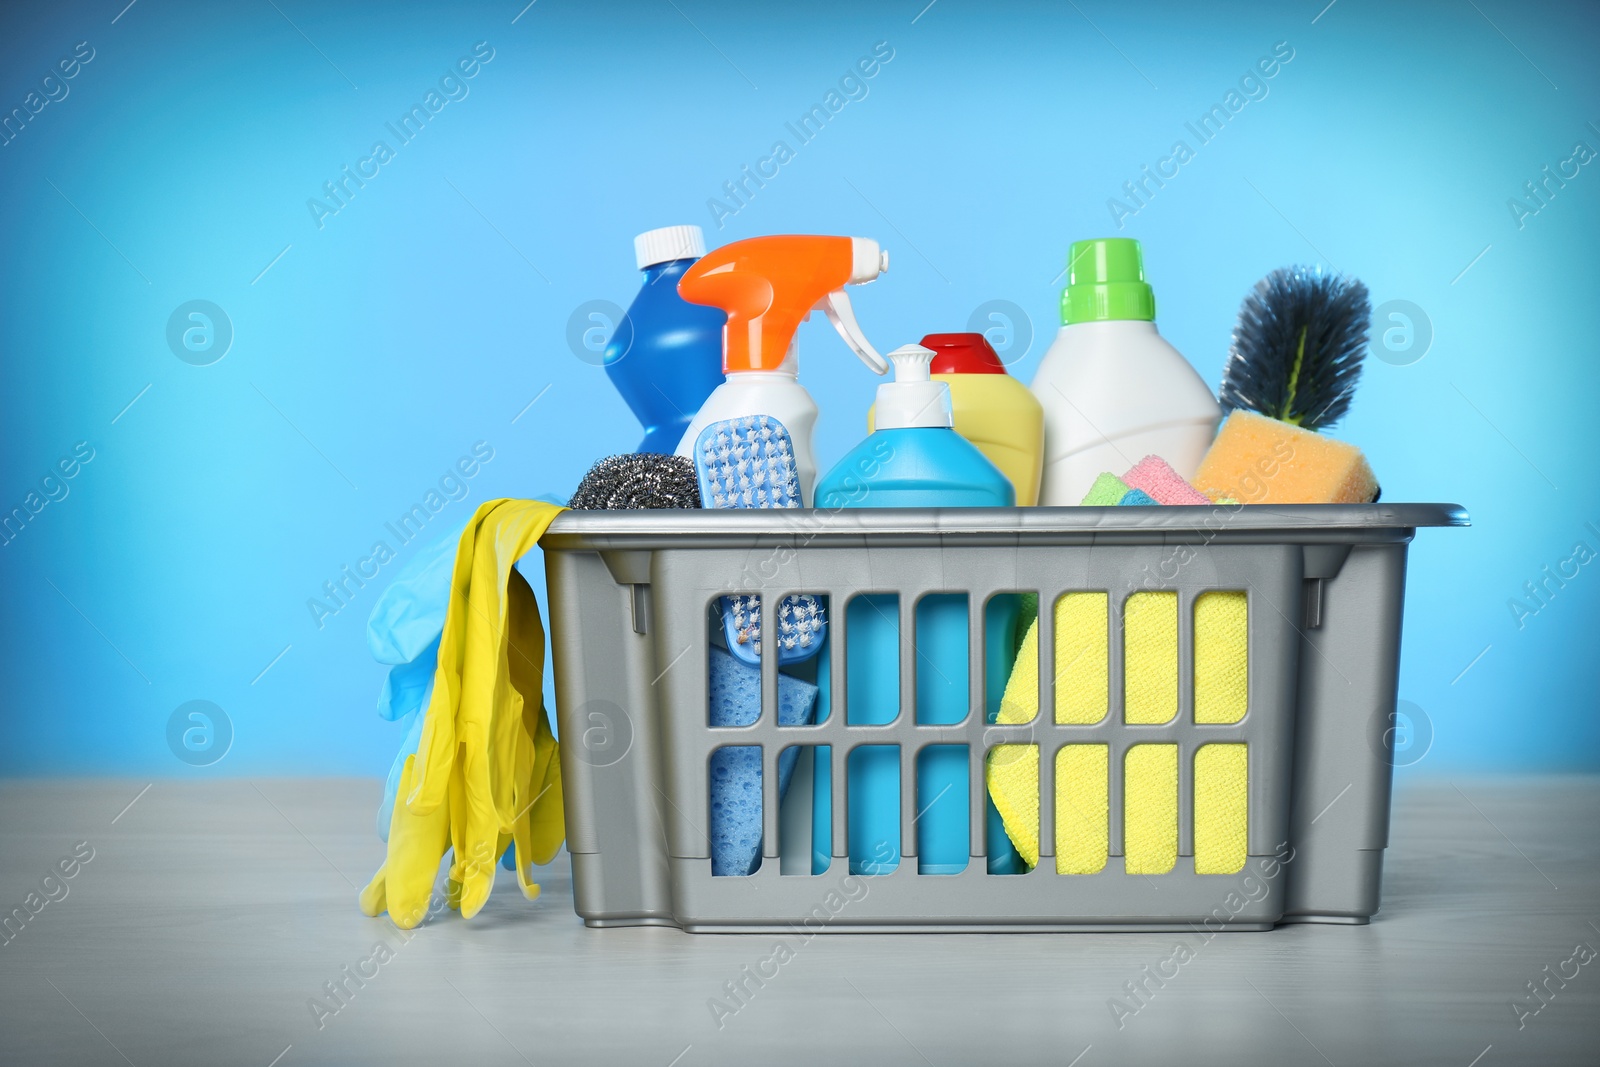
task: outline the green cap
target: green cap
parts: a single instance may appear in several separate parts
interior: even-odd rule
[[[1142,252],[1138,241],[1130,238],[1104,238],[1074,242],[1069,250],[1068,283],[1062,294],[1062,318],[1064,324],[1113,320],[1134,320],[1153,321],[1155,317],[1155,301],[1151,287],[1146,283],[1142,263]]]

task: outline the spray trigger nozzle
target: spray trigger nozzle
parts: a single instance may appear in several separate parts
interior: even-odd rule
[[[841,289],[829,292],[820,306],[845,342],[875,374],[882,375],[888,372],[889,364],[866,339],[854,315],[852,305],[847,294]]]

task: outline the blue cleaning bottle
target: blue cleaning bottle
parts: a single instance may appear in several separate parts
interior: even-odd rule
[[[724,381],[722,360],[725,314],[721,309],[689,303],[680,297],[677,283],[685,271],[706,251],[700,226],[684,225],[654,229],[635,237],[636,262],[645,275],[644,284],[604,350],[603,359],[608,377],[644,427],[645,435],[636,452],[673,454],[687,426],[711,392]]]
[[[889,354],[896,380],[878,388],[875,416],[877,430],[842,459],[818,484],[815,501],[818,508],[875,507],[999,507],[1015,505],[1014,485],[977,448],[954,431],[948,384],[930,379],[931,349],[909,344]],[[968,718],[968,607],[963,594],[932,594],[915,604],[916,722],[927,725],[957,724]],[[899,713],[900,616],[895,596],[865,595],[853,598],[847,607],[847,723],[872,725],[893,722]],[[965,868],[970,858],[968,755],[965,745],[941,745],[924,749],[916,761],[916,849],[920,874],[953,874]],[[855,748],[847,761],[848,849],[852,874],[881,874],[897,868],[900,856],[900,755],[894,747],[873,745]],[[997,597],[978,614],[985,619],[985,644],[1009,649],[1014,639],[1015,604]],[[986,689],[1004,685],[1003,672],[989,671]],[[819,828],[831,813],[818,812]]]

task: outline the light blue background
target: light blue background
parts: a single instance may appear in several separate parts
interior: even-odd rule
[[[1010,300],[1031,316],[1033,343],[1014,371],[1029,379],[1053,331],[1069,241],[1114,232],[1105,201],[1157,159],[1277,41],[1295,58],[1120,231],[1143,240],[1163,333],[1215,383],[1241,296],[1275,266],[1323,261],[1363,278],[1377,303],[1404,298],[1426,310],[1436,335],[1425,359],[1407,367],[1371,360],[1352,415],[1338,432],[1367,451],[1389,500],[1460,501],[1473,513],[1471,531],[1423,531],[1412,550],[1401,694],[1432,720],[1433,748],[1411,772],[1600,768],[1594,645],[1600,564],[1589,564],[1519,630],[1507,602],[1582,539],[1598,550],[1596,291],[1600,291],[1600,163],[1590,163],[1519,229],[1506,201],[1581,140],[1600,149],[1596,10],[1490,0],[1411,7],[1357,0],[1236,6],[1225,16],[1188,4],[1008,6],[964,0],[776,8],[679,0],[606,7],[562,0],[451,5],[215,4],[111,1],[5,14],[0,46],[0,108],[10,110],[81,40],[96,56],[0,155],[3,395],[0,503],[9,512],[79,440],[96,456],[0,555],[5,663],[3,774],[379,774],[400,738],[371,711],[382,675],[363,642],[375,584],[319,630],[305,604],[480,439],[496,454],[432,523],[441,530],[493,495],[565,497],[594,458],[633,447],[639,431],[598,368],[568,347],[568,318],[584,301],[632,299],[632,235],[659,224],[702,223],[712,244],[775,231],[871,235],[892,251],[892,271],[854,296],[861,324],[882,350],[939,330],[958,330],[985,300]],[[719,232],[706,205],[881,40],[895,54],[854,100]],[[305,203],[368,147],[480,40],[495,58],[320,231]],[[823,469],[861,434],[874,381],[820,321],[802,328],[803,376],[824,410],[817,441]],[[192,698],[217,702],[235,725],[232,751],[210,769],[186,767],[166,747],[167,717]],[[168,315],[191,298],[221,304],[237,333],[226,358],[202,368],[177,360],[164,339]]]

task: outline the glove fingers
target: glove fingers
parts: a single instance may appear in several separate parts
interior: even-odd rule
[[[533,863],[540,865],[550,863],[559,851],[565,836],[562,787],[558,762],[552,760],[550,778],[545,785],[543,795],[532,809],[530,823],[530,857]]]
[[[560,771],[559,746],[552,733],[546,716],[541,713],[533,741],[535,754],[533,782],[535,786],[535,799],[529,816],[531,835],[530,855],[533,862],[540,865],[550,862],[558,852],[565,835],[563,794]]]
[[[386,893],[386,864],[381,866],[367,885],[360,892],[358,899],[359,906],[362,913],[370,917],[377,917],[387,910]]]
[[[475,916],[482,908],[487,901],[493,886],[494,872],[498,864],[496,860],[492,858],[477,860],[466,865],[460,887],[460,910],[463,917],[469,919]]]
[[[411,929],[420,923],[427,913],[436,874],[448,842],[450,820],[448,805],[442,805],[426,816],[414,814],[405,805],[396,804],[391,822],[388,860],[385,865],[385,891],[387,907],[392,921],[402,929]],[[415,757],[409,757],[402,772],[401,790],[409,791],[415,768]]]

